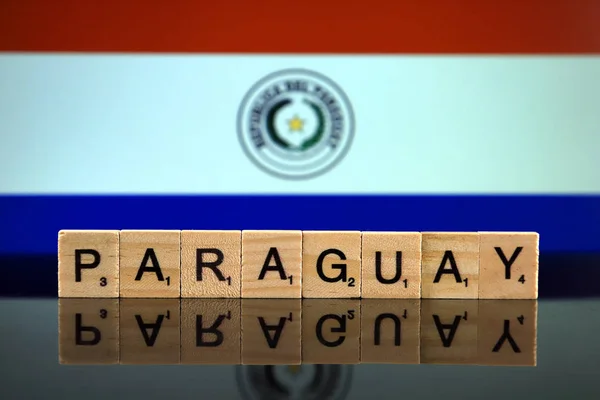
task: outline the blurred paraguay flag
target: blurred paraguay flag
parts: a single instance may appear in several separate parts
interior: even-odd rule
[[[542,251],[600,251],[600,2],[595,0],[463,0],[281,1],[277,0],[183,1],[1,0],[0,15],[0,253],[55,253],[58,229],[341,229],[364,230],[531,230],[540,232]]]

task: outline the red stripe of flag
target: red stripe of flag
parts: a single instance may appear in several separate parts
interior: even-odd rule
[[[395,53],[542,54],[583,54],[600,53],[600,0],[592,0],[305,0],[299,1],[277,0],[194,0],[190,1],[128,0],[0,0],[0,51],[51,52],[156,52],[197,53],[336,53],[391,54]]]

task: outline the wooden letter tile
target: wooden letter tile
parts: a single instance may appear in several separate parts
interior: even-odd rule
[[[360,342],[361,354],[361,363],[394,364],[418,364],[420,357],[420,300],[415,299],[403,300],[390,300],[368,299],[361,302],[361,338]]]
[[[181,303],[181,364],[219,364],[236,365],[241,363],[241,330],[240,299],[183,299]]]
[[[120,234],[120,291],[121,297],[150,298],[180,298],[180,231],[143,231],[123,230]]]
[[[302,362],[309,364],[358,364],[360,359],[360,301],[352,299],[336,299],[332,300],[322,299],[303,300],[302,347]]]
[[[302,278],[302,231],[242,231],[242,286],[241,290],[243,298],[301,298]]]
[[[241,231],[185,231],[181,231],[181,297],[186,298],[241,298]]]
[[[421,305],[422,309],[421,320],[421,364],[476,364],[478,355],[478,300],[423,300]]]
[[[243,299],[242,304],[242,364],[249,365],[296,365],[301,364],[301,325],[302,321],[301,308],[302,303],[300,299],[268,300],[260,299]]]
[[[479,304],[479,312],[478,345],[479,365],[528,366],[535,366],[537,349],[537,300],[481,300]]]
[[[58,304],[59,310],[59,363],[64,364],[117,364],[119,360],[119,308],[117,299],[60,299]]]
[[[361,294],[361,232],[353,231],[303,231],[303,252],[302,256],[303,270],[303,298],[360,298]]]
[[[59,260],[58,267],[58,297],[90,297],[119,298],[119,231],[81,230],[63,230],[59,232],[58,243]]]
[[[178,364],[180,359],[180,301],[176,299],[122,299],[120,303],[120,344],[121,364]]]
[[[362,232],[362,298],[421,298],[421,233],[405,232]]]
[[[470,232],[460,233],[443,232],[445,233],[422,233],[422,298],[454,298],[459,299],[478,298],[479,262],[479,234]]]
[[[538,249],[539,237],[538,233],[480,232],[480,264],[479,297],[486,299],[538,299],[538,261],[539,253]]]

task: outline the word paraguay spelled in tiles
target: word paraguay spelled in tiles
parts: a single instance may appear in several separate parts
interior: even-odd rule
[[[213,364],[240,365],[356,364],[361,363],[394,364],[434,364],[535,366],[537,347],[537,300],[501,300],[339,299],[283,299],[277,301],[262,299],[68,299],[59,299],[59,359],[62,364]]]
[[[273,298],[281,299],[314,298],[367,298],[522,299],[537,299],[538,293],[539,234],[532,232],[395,232],[256,230],[235,231],[85,230],[61,230],[59,234],[58,297],[131,298]]]

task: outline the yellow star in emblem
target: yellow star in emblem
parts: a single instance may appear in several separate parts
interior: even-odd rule
[[[297,115],[293,115],[295,116],[291,119],[287,121],[290,131],[294,132],[295,131],[303,131],[304,124],[304,120],[299,118]]]

